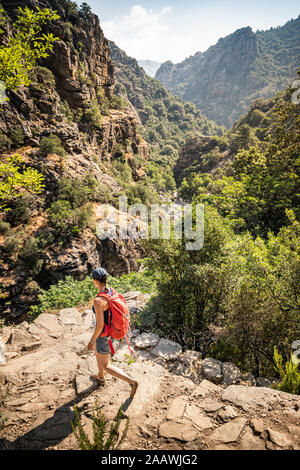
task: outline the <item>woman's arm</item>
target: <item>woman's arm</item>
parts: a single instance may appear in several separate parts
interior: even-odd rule
[[[98,336],[99,336],[103,329],[104,325],[104,311],[107,304],[107,301],[103,301],[102,299],[98,298],[94,300],[94,304],[96,315],[96,323],[93,335],[90,341],[89,346],[93,346]],[[91,349],[93,348],[88,348]]]

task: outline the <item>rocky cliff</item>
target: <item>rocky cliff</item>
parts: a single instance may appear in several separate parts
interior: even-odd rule
[[[31,324],[24,322],[16,327],[2,328],[0,345],[5,343],[7,364],[0,366],[1,418],[5,419],[0,434],[0,449],[79,449],[70,425],[75,418],[73,407],[76,403],[81,415],[81,420],[87,433],[92,437],[92,425],[91,414],[98,402],[107,420],[113,420],[121,403],[130,419],[129,433],[121,449],[188,450],[210,449],[221,450],[261,450],[300,449],[300,404],[299,397],[270,388],[270,381],[242,373],[234,364],[217,361],[211,358],[202,359],[201,354],[194,351],[183,352],[179,344],[148,332],[133,330],[131,345],[133,360],[129,361],[127,342],[114,342],[116,352],[112,362],[139,381],[139,388],[132,402],[129,398],[129,385],[106,374],[106,385],[99,388],[90,375],[97,373],[96,359],[92,353],[87,353],[86,347],[93,331],[94,315],[91,310],[69,309],[62,310],[56,315],[42,314]],[[132,313],[143,308],[147,299],[139,291],[125,294]]]
[[[196,104],[207,117],[214,120],[218,125],[224,125],[228,128],[246,111],[251,101],[259,97],[267,98],[286,87],[295,76],[300,61],[299,48],[294,45],[299,43],[300,17],[295,20],[291,20],[283,26],[265,31],[253,32],[250,27],[241,28],[225,38],[221,38],[216,44],[203,53],[199,52],[180,63],[176,65],[169,61],[161,65],[157,72],[155,77],[173,93],[186,101],[191,101]]]
[[[93,14],[83,15],[76,10],[69,13],[68,5],[55,0],[2,2],[7,15],[14,21],[17,6],[48,7],[58,11],[61,18],[47,27],[58,39],[50,56],[39,64],[32,73],[30,85],[8,93],[9,102],[0,107],[0,123],[1,161],[17,151],[24,159],[25,165],[38,170],[44,177],[45,189],[42,194],[25,202],[21,209],[18,205],[7,215],[1,214],[0,220],[11,225],[9,232],[0,234],[0,287],[1,291],[0,314],[11,319],[23,314],[37,297],[40,287],[46,288],[68,274],[83,279],[96,265],[103,264],[112,274],[119,275],[138,268],[136,260],[142,253],[137,244],[130,241],[125,246],[120,239],[101,241],[95,236],[95,212],[97,204],[110,201],[122,191],[121,181],[115,181],[111,166],[121,156],[126,155],[122,161],[135,181],[143,176],[143,167],[149,155],[148,146],[137,130],[136,116],[131,107],[119,102],[114,93],[114,69],[107,40],[104,36],[97,17]],[[58,195],[63,190],[61,180],[76,186],[87,177],[94,192],[89,198],[93,205],[88,208],[91,224],[66,241],[59,233],[54,234],[48,224],[47,210],[58,198],[67,199]],[[30,241],[36,248],[31,253],[35,258],[33,270],[29,261],[19,256],[19,250],[23,251]],[[54,136],[59,148],[41,150],[42,142],[49,142]],[[7,239],[12,241],[12,249],[8,251]],[[139,168],[133,161],[139,156]]]

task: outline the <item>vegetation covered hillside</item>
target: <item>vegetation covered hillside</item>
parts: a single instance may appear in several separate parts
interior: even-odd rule
[[[234,362],[246,371],[259,375],[272,375],[274,368],[273,358],[275,345],[288,361],[290,357],[292,343],[300,337],[300,248],[299,199],[300,191],[299,176],[300,134],[299,105],[292,102],[290,89],[269,100],[261,100],[254,102],[249,111],[234,128],[223,136],[191,139],[184,147],[176,168],[185,175],[179,188],[179,194],[195,204],[204,204],[204,244],[201,250],[187,250],[185,244],[175,239],[148,243],[148,268],[158,276],[158,296],[153,298],[142,320],[146,326],[176,339],[186,348],[201,351],[203,355],[213,355],[216,359]]]
[[[228,129],[245,112],[253,100],[260,97],[267,98],[289,85],[294,78],[300,62],[300,15],[297,19],[288,21],[284,26],[270,29],[271,30],[253,32],[250,27],[241,28],[230,35],[220,39],[216,45],[212,46],[203,53],[199,52],[176,65],[169,61],[161,65],[155,77],[174,94],[187,101],[192,101],[205,115],[220,125],[225,125]]]
[[[3,2],[0,66],[1,77],[7,81],[7,100],[0,108],[0,310],[2,318],[13,319],[23,315],[36,300],[42,288],[46,289],[69,275],[81,280],[98,264],[110,266],[110,272],[119,275],[138,268],[136,260],[142,254],[131,240],[124,247],[120,240],[112,242],[98,240],[95,233],[96,223],[96,208],[101,203],[117,204],[119,194],[127,194],[129,202],[158,200],[158,195],[148,182],[144,170],[149,154],[148,146],[138,131],[135,116],[130,107],[114,94],[114,71],[108,43],[99,25],[99,20],[85,4],[78,8],[74,2],[47,0],[39,4],[34,1],[26,2],[26,9],[18,10],[25,2]],[[42,56],[37,54],[36,38],[41,32],[49,35],[49,47]],[[21,79],[17,83],[9,81],[16,69],[22,71]]]
[[[140,131],[144,139],[149,143],[151,151],[150,160],[148,167],[149,174],[153,176],[156,185],[160,190],[171,189],[173,183],[169,180],[172,173],[172,167],[179,154],[180,149],[188,136],[212,135],[216,134],[220,135],[224,132],[222,128],[203,116],[193,103],[186,103],[172,95],[163,87],[159,81],[148,76],[135,59],[127,56],[125,52],[118,48],[114,43],[110,41],[110,48],[115,67],[116,83],[116,93],[131,104],[137,112],[140,120]]]

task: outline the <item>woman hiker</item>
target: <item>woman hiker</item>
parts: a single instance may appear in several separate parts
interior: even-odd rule
[[[88,350],[95,350],[98,368],[98,375],[91,376],[102,385],[105,385],[104,372],[106,372],[117,378],[121,379],[127,382],[131,385],[131,391],[130,398],[133,398],[136,392],[138,386],[138,382],[130,377],[118,368],[109,364],[110,348],[107,336],[100,336],[104,328],[104,324],[108,322],[108,300],[104,297],[98,296],[102,293],[109,293],[109,290],[106,286],[108,272],[102,268],[98,268],[93,271],[92,276],[93,282],[98,291],[98,295],[95,299],[93,308],[96,318],[96,323],[93,335],[88,345]]]

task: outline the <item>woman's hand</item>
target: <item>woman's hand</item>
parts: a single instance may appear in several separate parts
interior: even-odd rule
[[[88,345],[88,350],[91,351],[95,349],[95,341],[90,341]]]

